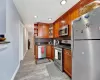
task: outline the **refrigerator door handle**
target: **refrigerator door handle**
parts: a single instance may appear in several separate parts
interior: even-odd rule
[[[71,41],[72,44],[72,51],[71,49],[72,53],[72,57],[73,57],[74,47],[74,29],[72,29],[71,33],[72,31],[72,38],[71,36],[72,40],[71,38],[72,42]],[[74,28],[73,25],[72,23],[72,28]]]

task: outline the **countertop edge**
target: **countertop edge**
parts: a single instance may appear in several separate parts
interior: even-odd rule
[[[55,46],[52,44],[39,44],[41,45],[36,44],[34,45],[41,46],[46,46],[50,45],[55,47],[59,47],[57,46]],[[67,47],[60,47],[61,48],[71,50],[71,48]]]
[[[0,42],[0,44],[7,44],[11,42],[9,41],[3,41],[5,42]]]

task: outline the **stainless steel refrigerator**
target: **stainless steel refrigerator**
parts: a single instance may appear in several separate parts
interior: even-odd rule
[[[85,14],[73,21],[72,36],[72,52],[73,56],[72,63],[72,80],[100,80],[100,7],[98,8],[97,8],[93,10],[92,11]]]

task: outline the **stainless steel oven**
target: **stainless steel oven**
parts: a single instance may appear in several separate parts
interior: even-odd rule
[[[62,71],[63,71],[62,58],[62,48],[56,47],[55,48],[55,53],[54,64]]]

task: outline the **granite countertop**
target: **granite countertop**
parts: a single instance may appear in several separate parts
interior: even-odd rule
[[[11,42],[8,41],[1,41],[0,44],[7,44]]]
[[[35,45],[40,46],[48,46],[49,45],[53,46],[53,44],[39,44],[41,45],[37,44]]]
[[[52,45],[54,44],[50,44],[43,42],[45,43],[36,43],[34,44],[40,46],[45,45]]]
[[[57,47],[67,49],[71,50],[71,46],[60,45],[56,45],[55,47]],[[34,45],[41,46],[45,46],[49,45],[53,46],[55,45],[51,44],[36,44]]]

